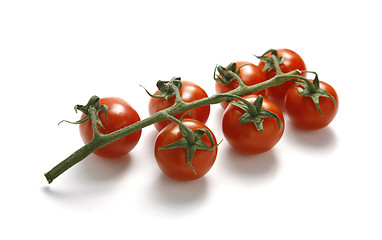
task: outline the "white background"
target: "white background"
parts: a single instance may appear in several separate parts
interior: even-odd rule
[[[380,32],[381,15],[378,1],[187,1],[13,1],[0,2],[0,28],[1,170],[0,239],[153,239],[161,237],[168,239],[294,239],[382,239],[382,188],[380,84],[380,61],[382,36]],[[321,79],[336,88],[340,99],[340,107],[337,117],[328,128],[308,133],[293,128],[288,120],[284,137],[272,151],[261,155],[245,157],[234,152],[225,140],[221,145],[215,165],[203,179],[186,183],[171,181],[160,172],[153,155],[153,145],[157,132],[153,126],[144,129],[139,144],[120,164],[112,164],[92,155],[55,180],[50,186],[42,175],[82,145],[77,126],[67,124],[57,125],[61,119],[74,120],[79,118],[72,108],[76,104],[85,104],[91,95],[122,97],[135,107],[142,119],[148,116],[147,106],[149,98],[139,84],[154,92],[156,80],[167,80],[175,76],[198,83],[210,94],[214,94],[213,70],[216,64],[224,65],[237,60],[257,61],[253,54],[259,55],[270,48],[290,48],[302,55],[309,70],[317,71]],[[223,138],[220,128],[221,108],[215,104],[207,123],[219,140]]]

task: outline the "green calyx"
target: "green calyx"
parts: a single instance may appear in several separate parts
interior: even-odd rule
[[[159,80],[156,85],[157,85],[157,87],[160,92],[156,94],[153,94],[149,93],[147,89],[143,87],[148,95],[151,97],[156,98],[164,98],[168,99],[171,98],[176,95],[176,92],[180,90],[182,87],[181,77],[174,77],[169,81],[165,81]],[[176,91],[175,88],[179,90]]]
[[[267,51],[261,56],[255,56],[259,59],[265,63],[265,65],[263,69],[263,72],[276,68],[274,57],[277,61],[278,65],[279,65],[286,59],[283,57],[279,57],[277,52],[275,49],[271,49]],[[268,56],[265,55],[269,53],[271,54]]]
[[[162,148],[159,149],[163,150],[181,148],[186,149],[187,157],[187,162],[189,166],[196,175],[197,173],[193,167],[191,162],[193,157],[197,149],[211,151],[217,148],[220,143],[216,145],[214,145],[213,137],[211,132],[207,128],[191,130],[181,122],[183,117],[179,120],[170,115],[166,114],[167,117],[172,121],[178,124],[179,126],[182,137],[181,139]],[[201,140],[204,134],[206,134],[210,141],[213,147],[210,147],[205,143]]]
[[[227,68],[225,68],[220,65],[215,67],[214,75],[214,79],[218,82],[224,84],[222,85],[226,85],[233,81],[240,73],[240,69],[248,64],[243,65],[238,68],[237,69],[237,65],[235,62],[228,64]],[[219,75],[217,73],[218,71]]]
[[[263,100],[263,96],[259,95],[254,102],[255,103],[252,103],[240,97],[234,97],[239,100],[240,100],[240,102],[234,101],[230,101],[229,103],[240,108],[244,110],[244,114],[240,117],[239,122],[242,124],[249,123],[253,123],[258,131],[261,132],[263,131],[263,123],[264,119],[269,118],[275,118],[277,121],[279,128],[280,131],[281,129],[281,121],[277,114],[271,112],[262,108]]]
[[[108,122],[108,117],[107,112],[108,108],[107,105],[100,105],[100,99],[99,97],[95,95],[91,97],[86,105],[75,105],[74,110],[75,108],[76,114],[79,110],[80,111],[86,115],[85,117],[75,122],[73,122],[65,120],[60,121],[58,124],[62,124],[60,123],[65,122],[72,124],[80,124],[92,118],[91,110],[95,110],[96,114],[95,115],[95,122],[101,126],[103,129],[104,127],[97,114],[103,111],[105,112],[106,119]]]
[[[312,73],[316,76],[315,77],[313,81],[308,80],[310,79],[296,80],[291,80],[294,82],[298,84],[304,88],[304,90],[300,91],[299,92],[297,87],[296,89],[299,95],[311,98],[320,114],[321,116],[322,114],[319,102],[320,97],[327,97],[333,100],[334,105],[336,108],[336,101],[334,97],[324,90],[320,88],[320,84],[318,76],[319,75],[315,72],[310,71],[306,71],[304,72]]]

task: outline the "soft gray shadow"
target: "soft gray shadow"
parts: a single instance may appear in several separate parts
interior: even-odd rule
[[[329,150],[334,149],[337,143],[337,139],[335,134],[330,126],[317,130],[303,130],[298,128],[294,126],[289,120],[285,135],[288,140],[300,145],[306,148],[311,148],[325,150]]]
[[[131,163],[130,157],[127,155],[123,157],[111,160],[102,158],[92,154],[78,164],[72,169],[68,170],[71,171],[63,174],[71,175],[59,180],[56,180],[50,185],[42,187],[42,192],[47,195],[53,198],[58,199],[61,201],[75,201],[81,199],[90,199],[100,194],[110,190],[115,186],[117,181],[125,175]]]
[[[73,181],[79,181],[92,183],[102,181],[102,182],[107,181],[113,181],[117,180],[125,174],[128,169],[131,165],[131,160],[129,154],[119,158],[107,159],[92,154],[88,157],[78,169],[78,174],[76,174],[76,178],[78,178]]]
[[[274,150],[273,149],[265,153],[252,155],[244,155],[237,152],[231,147],[225,150],[224,155],[222,160],[227,163],[228,171],[232,172],[236,176],[242,178],[246,180],[264,180],[268,179],[272,177],[276,174],[278,167],[278,160]]]
[[[196,205],[203,202],[206,198],[208,190],[208,186],[206,177],[191,181],[177,181],[170,178],[163,174],[160,174],[155,181],[153,185],[149,190],[153,196],[150,198],[155,204],[159,204],[164,207],[172,209],[183,208],[186,206]]]

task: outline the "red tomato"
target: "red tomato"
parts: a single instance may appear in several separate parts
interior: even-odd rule
[[[127,102],[122,99],[114,97],[109,97],[100,99],[100,105],[108,105],[108,110],[107,112],[108,116],[108,120],[107,122],[104,110],[99,113],[99,118],[105,128],[98,126],[98,130],[100,133],[107,134],[115,131],[130,125],[141,120],[138,114]],[[120,157],[128,153],[135,147],[139,140],[141,135],[141,130],[139,130],[113,142],[101,148],[97,149],[94,153],[97,155],[107,158],[115,158]],[[84,142],[89,143],[93,136],[93,131],[92,127],[91,120],[87,120],[87,121],[79,125],[80,134]],[[85,117],[84,113],[81,118]]]
[[[286,73],[297,69],[302,71],[306,70],[305,64],[302,58],[295,52],[291,50],[287,49],[276,49],[277,53],[279,57],[283,57],[286,59],[280,64],[280,68],[283,73]],[[275,103],[280,104],[283,102],[286,92],[290,86],[295,85],[292,81],[288,81],[283,84],[278,86],[272,87],[268,89],[268,93],[269,99],[273,100]],[[265,71],[266,79],[270,79],[276,75],[276,69],[269,70],[269,69]],[[265,63],[261,60],[258,66],[263,70]],[[301,76],[306,76],[306,73],[302,73]],[[267,56],[271,54],[268,52]]]
[[[187,152],[185,148],[167,149],[160,149],[181,139],[182,137],[179,127],[179,125],[173,122],[165,127],[158,135],[155,141],[155,146],[154,150],[157,163],[160,168],[167,176],[176,180],[182,180],[182,181],[198,179],[205,175],[210,170],[214,163],[217,155],[217,148],[210,151],[197,149],[194,154],[191,163],[195,171],[192,170],[187,161]],[[205,128],[209,130],[204,124],[199,121],[192,119],[184,119],[182,123],[192,130]],[[216,146],[216,139],[211,131],[214,145],[213,146],[205,133],[201,139],[201,140],[210,147]]]
[[[251,63],[242,61],[238,61],[240,62],[236,62],[236,70],[241,66],[247,64],[247,65],[241,68],[240,69],[239,77],[242,80],[245,85],[249,86],[254,85],[267,80],[265,75],[261,68]],[[236,89],[239,85],[238,81],[235,79],[230,83],[226,85],[223,84],[218,82],[215,83],[215,88],[217,93],[223,93]],[[268,89],[266,89],[256,92],[256,94],[261,95],[265,97],[267,97],[268,93]],[[228,106],[228,102],[222,102],[221,105],[224,109]]]
[[[182,81],[182,87],[180,90],[180,96],[184,102],[190,102],[204,98],[208,97],[207,93],[199,86],[197,84],[187,81]],[[159,111],[167,108],[173,105],[175,101],[176,97],[175,96],[171,98],[166,100],[165,98],[151,98],[149,104],[149,114],[152,115]],[[202,123],[206,123],[208,119],[210,111],[210,105],[205,106],[201,107],[190,110],[185,116],[186,118],[190,118],[198,120],[202,122]],[[159,122],[154,124],[154,125],[158,131],[162,130],[166,126],[172,121],[170,120],[166,120]],[[180,113],[174,116],[175,118],[180,119],[184,113]],[[158,89],[154,94],[161,92]]]
[[[297,91],[301,91],[304,89],[300,86],[296,87],[292,87],[287,91],[285,99],[285,105],[286,111],[293,124],[299,128],[312,130],[322,128],[326,126],[333,120],[336,115],[338,108],[338,97],[336,92],[333,87],[328,84],[324,82],[320,81],[319,87],[329,93],[336,101],[336,105],[331,98],[327,97],[319,97],[319,103],[322,115],[319,112],[316,106],[313,101],[310,97],[301,96]]]
[[[234,149],[245,154],[256,154],[265,152],[273,148],[283,135],[285,123],[282,112],[277,105],[265,98],[264,97],[262,108],[275,114],[280,118],[281,124],[280,129],[276,118],[267,118],[263,119],[263,131],[259,132],[253,123],[247,123],[241,124],[239,121],[240,117],[244,114],[244,110],[231,104],[228,106],[223,115],[222,128],[225,138]],[[249,95],[242,97],[252,103],[256,100],[257,96],[255,95]]]

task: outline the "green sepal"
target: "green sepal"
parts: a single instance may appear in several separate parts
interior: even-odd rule
[[[213,147],[214,143],[212,134],[208,129],[202,128],[204,129],[195,129],[193,132],[197,135],[197,139],[200,140],[204,134],[206,134],[210,141]],[[199,141],[200,142],[199,147],[201,147],[197,149],[208,150],[214,150],[217,146],[211,148],[202,141]],[[197,141],[196,141],[197,144],[199,142]]]
[[[319,87],[319,81],[318,74],[315,72],[309,72],[315,74],[315,77],[312,83],[310,80],[306,79],[306,81],[300,80],[291,80],[294,82],[298,84],[304,88],[304,90],[300,91],[299,92],[297,87],[296,90],[297,91],[299,95],[311,98],[320,114],[321,116],[322,114],[319,102],[319,98],[322,97],[326,97],[331,98],[333,102],[335,107],[336,107],[336,101],[334,97],[330,94],[324,90]]]
[[[216,81],[224,85],[226,85],[232,82],[235,78],[232,74],[228,73],[231,72],[232,72],[239,76],[240,72],[240,69],[243,67],[248,65],[249,64],[245,64],[237,68],[237,64],[235,62],[231,62],[225,69],[224,67],[220,65],[215,67],[214,76],[215,81]],[[218,72],[219,74],[216,73]]]
[[[80,124],[87,121],[87,120],[91,119],[91,115],[89,111],[90,108],[94,108],[97,112],[96,119],[95,119],[98,125],[99,124],[103,129],[104,127],[101,121],[98,116],[98,114],[102,111],[106,112],[105,113],[106,120],[108,123],[108,106],[106,105],[100,105],[100,99],[99,97],[95,95],[91,97],[86,105],[75,105],[74,107],[76,114],[79,110],[80,111],[87,116],[75,122],[65,120],[59,121],[58,125],[62,123],[62,122],[66,122],[72,124]]]
[[[249,123],[253,123],[258,131],[261,132],[263,131],[263,123],[264,119],[269,118],[274,118],[276,119],[278,124],[279,130],[281,130],[281,121],[277,114],[271,112],[262,108],[263,100],[263,96],[259,95],[253,104],[249,102],[244,99],[241,99],[242,102],[232,101],[229,103],[240,108],[244,110],[244,114],[239,118],[239,122],[242,124]]]
[[[187,146],[188,144],[187,140],[185,138],[181,138],[181,139],[164,147],[160,148],[162,151],[162,149],[164,150],[169,149],[184,148],[184,146]]]
[[[204,129],[196,129],[192,131],[187,127],[180,121],[169,115],[169,119],[177,123],[179,126],[182,137],[181,139],[164,147],[160,148],[160,150],[182,148],[186,149],[187,159],[187,163],[194,173],[197,174],[197,173],[193,167],[191,162],[196,150],[201,149],[199,150],[204,150],[211,151],[217,148],[220,143],[215,145],[214,144],[212,133],[207,129],[203,128]],[[204,134],[207,135],[213,147],[210,147],[205,143],[201,140]]]
[[[86,115],[88,116],[86,116],[75,122],[64,120],[61,121],[57,124],[59,125],[63,122],[69,123],[72,124],[80,124],[84,122],[85,122],[90,119],[90,116]]]
[[[181,77],[174,77],[169,81],[165,81],[159,80],[156,85],[157,87],[160,92],[156,94],[151,94],[147,89],[142,86],[145,90],[147,94],[151,97],[156,98],[164,98],[168,99],[173,97],[176,93],[174,90],[173,86],[175,86],[178,90],[179,91],[182,87]]]
[[[272,56],[266,56],[266,54],[270,53],[275,56],[279,65],[285,60],[285,57],[279,57],[277,52],[275,49],[271,49],[267,51],[261,56],[255,56],[259,59],[265,63],[264,67],[262,71],[264,72],[268,70],[271,70],[275,68],[275,65],[271,57]]]

